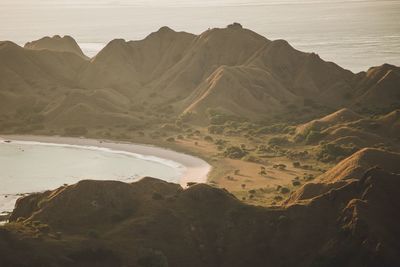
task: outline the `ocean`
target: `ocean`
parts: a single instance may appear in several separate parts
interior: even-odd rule
[[[65,145],[24,141],[13,141],[9,143],[0,140],[0,160],[1,164],[0,177],[0,213],[12,211],[16,200],[23,194],[55,189],[65,184],[73,184],[85,179],[106,180],[114,180],[126,182],[133,182],[145,176],[157,177],[168,182],[179,183],[186,169],[183,165],[173,161],[156,157],[98,147],[74,145]]]
[[[212,27],[224,27],[233,22],[239,22],[244,26],[270,39],[286,39],[297,49],[308,52],[316,52],[325,60],[332,61],[354,72],[365,71],[370,67],[387,63],[400,65],[400,1],[396,0],[285,0],[254,0],[250,1],[236,0],[171,1],[163,0],[131,1],[125,0],[1,0],[0,7],[0,40],[10,40],[22,45],[26,42],[50,35],[71,35],[77,40],[86,54],[92,57],[110,41],[115,38],[123,38],[127,40],[136,40],[141,39],[163,26],[168,26],[179,31],[185,31],[198,34]]]

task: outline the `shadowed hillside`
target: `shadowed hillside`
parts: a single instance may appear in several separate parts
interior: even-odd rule
[[[185,190],[176,185],[149,178],[130,184],[102,181],[83,181],[78,184],[39,194],[32,195],[19,200],[11,218],[12,223],[1,229],[0,254],[0,264],[12,263],[22,267],[34,263],[41,265],[74,266],[309,266],[396,266],[400,264],[397,253],[400,247],[396,214],[400,211],[395,199],[399,196],[400,176],[378,169],[371,169],[345,185],[317,196],[307,204],[293,203],[289,206],[278,208],[263,208],[242,204],[226,191],[205,185],[195,185]]]

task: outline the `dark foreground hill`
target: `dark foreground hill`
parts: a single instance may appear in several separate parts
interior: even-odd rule
[[[266,208],[245,205],[226,191],[200,184],[184,190],[178,186],[150,178],[131,184],[108,181],[82,181],[75,185],[63,187],[56,190],[28,196],[19,200],[11,218],[11,223],[0,229],[0,266],[200,266],[353,266],[400,266],[398,254],[400,248],[399,215],[400,176],[375,168],[367,171],[358,178],[316,197],[307,203],[295,202],[286,207]]]

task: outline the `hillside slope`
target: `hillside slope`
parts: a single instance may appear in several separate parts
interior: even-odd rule
[[[392,215],[400,211],[395,200],[399,197],[400,176],[376,168],[365,173],[358,182],[352,182],[315,198],[307,204],[295,203],[285,208],[273,209],[245,205],[223,190],[204,185],[195,185],[183,191],[179,186],[149,178],[132,184],[102,181],[85,181],[53,191],[32,195],[19,200],[11,218],[12,223],[0,229],[0,263],[26,266],[30,264],[66,266],[125,266],[129,263],[133,266],[308,266],[395,266],[400,264],[397,254],[399,247],[398,218]],[[21,247],[30,248],[21,251]]]
[[[400,102],[397,96],[399,87],[398,68],[387,64],[359,74],[354,74],[331,62],[326,62],[315,54],[298,51],[283,40],[270,40],[235,23],[224,28],[210,29],[199,35],[175,31],[165,26],[140,41],[113,40],[90,61],[85,59],[75,41],[70,36],[45,38],[27,44],[25,49],[8,42],[2,42],[0,48],[0,91],[2,103],[0,117],[3,124],[11,127],[10,131],[19,131],[20,126],[14,126],[13,116],[21,106],[33,106],[46,121],[41,127],[57,129],[51,122],[55,114],[49,111],[57,109],[57,113],[82,113],[81,120],[64,120],[66,127],[86,126],[87,122],[95,121],[87,126],[94,127],[102,124],[98,114],[105,113],[105,127],[117,117],[118,125],[135,125],[138,117],[146,117],[158,110],[169,110],[162,114],[156,112],[149,121],[175,118],[186,113],[196,115],[192,123],[208,124],[209,110],[215,110],[224,114],[255,121],[262,121],[280,117],[299,122],[333,110],[349,107],[356,111],[392,112]],[[70,91],[75,93],[79,90],[82,98],[68,96]],[[99,102],[108,103],[106,108],[98,107]],[[95,92],[102,92],[100,99],[90,100],[100,95]],[[41,102],[40,107],[36,107],[36,102]]]

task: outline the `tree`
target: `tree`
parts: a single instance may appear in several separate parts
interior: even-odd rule
[[[228,157],[234,159],[240,159],[244,157],[244,156],[248,153],[241,148],[236,146],[231,146],[227,148],[226,148],[223,154],[224,154],[225,157]]]
[[[261,165],[259,174],[262,175],[266,175],[266,169],[263,165],[262,167]]]

